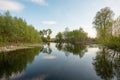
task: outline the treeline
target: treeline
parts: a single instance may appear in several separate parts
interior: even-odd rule
[[[97,32],[97,41],[104,46],[108,47],[109,48],[116,49],[114,50],[119,50],[120,52],[120,17],[118,17],[118,18],[114,20],[114,12],[108,7],[104,7],[106,8],[103,8],[99,11],[97,13],[94,19],[93,23],[95,28]]]
[[[32,25],[28,25],[25,20],[24,20],[21,18],[16,17],[12,17],[8,11],[3,14],[0,14],[0,44],[15,43],[35,43],[40,42],[40,38],[41,40],[39,32],[37,30],[36,31]]]
[[[85,43],[85,42],[87,39],[87,33],[85,31],[84,32],[82,28],[70,31],[69,30],[67,27],[64,32],[59,32],[56,36],[56,42],[65,42],[69,43],[78,44]]]

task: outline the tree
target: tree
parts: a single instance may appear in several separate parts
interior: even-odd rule
[[[39,31],[39,32],[41,36],[43,42],[47,42],[50,41],[51,37],[50,39],[50,36],[52,32],[52,30],[50,29],[45,29],[47,30],[44,29],[42,30]]]
[[[16,43],[33,43],[40,42],[40,36],[37,30],[36,31],[32,25],[28,25],[26,21],[21,18],[13,17],[10,15],[9,11],[5,12],[7,13],[1,14],[0,15],[0,44]]]
[[[51,29],[47,29],[47,32],[49,36],[51,35],[52,31]]]
[[[47,38],[49,42],[51,38],[50,39],[51,32],[52,34],[52,30],[51,29],[47,29],[47,34],[48,32]]]
[[[62,42],[63,40],[63,36],[61,32],[59,32],[56,36],[56,41],[58,42]]]
[[[65,32],[61,33],[60,31],[56,36],[56,40],[59,42],[64,42],[62,41],[69,43],[77,44],[81,44],[85,42],[87,38],[87,33],[83,31],[83,29],[82,28],[70,31],[69,31],[67,27],[65,30]]]
[[[103,44],[104,44],[105,40],[107,37],[108,36],[110,36],[112,32],[111,29],[112,31],[111,27],[112,27],[113,18],[114,14],[112,10],[108,7],[106,7],[104,8],[97,12],[97,13],[94,19],[93,23],[95,28],[97,32],[97,39],[98,37]]]

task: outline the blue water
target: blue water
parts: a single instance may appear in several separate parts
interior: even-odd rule
[[[107,65],[103,66],[99,68],[99,66],[94,66],[100,63],[98,62],[103,59],[99,58],[97,62],[96,57],[100,55],[97,54],[100,52],[100,48],[99,50],[98,46],[87,46],[89,45],[83,46],[79,45],[76,47],[72,45],[60,44],[52,43],[48,45],[44,45],[42,48],[38,48],[34,50],[20,50],[8,53],[1,53],[5,55],[0,55],[0,64],[3,65],[0,74],[0,79],[17,80],[103,80],[117,80],[116,76],[112,74],[109,70],[108,72],[110,72],[110,74],[102,76],[105,72],[100,70],[105,69],[103,68],[107,66],[110,67]],[[9,56],[9,55],[15,58],[16,59],[6,60]],[[12,68],[7,68],[7,65],[9,66]],[[4,60],[3,56],[6,56]],[[17,67],[13,68],[13,65]],[[16,57],[17,56],[19,57]]]

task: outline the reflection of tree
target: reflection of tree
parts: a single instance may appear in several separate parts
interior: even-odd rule
[[[38,52],[39,54],[40,48],[36,47],[38,48],[27,49],[23,50],[19,50],[6,53],[0,53],[0,78],[4,76],[8,77],[12,75],[12,73],[15,73],[22,72],[27,65],[28,63],[32,62],[36,54],[37,56]]]
[[[56,47],[60,52],[62,49],[63,43],[56,43]]]
[[[113,57],[109,56],[113,53],[109,53],[108,50],[104,49],[100,51],[97,53],[96,59],[95,57],[93,64],[95,68],[97,75],[99,76],[104,80],[111,80],[115,77],[118,78],[117,75],[120,75],[120,73],[116,72],[117,71],[119,71],[120,72],[120,68],[119,70],[120,66],[117,70],[117,67],[115,67],[115,64],[119,64],[114,62],[116,61],[115,58],[116,57],[111,56]]]
[[[120,80],[120,60],[116,60],[115,64],[119,65],[118,66],[114,66],[114,70],[117,80]]]
[[[114,66],[115,77],[116,75],[117,80],[120,80],[120,53],[116,52],[115,53],[114,57],[116,58],[112,59],[115,61],[112,62]]]
[[[44,46],[42,50],[43,53],[51,54],[52,53],[52,49],[50,47],[50,43],[46,43],[48,44]]]
[[[73,53],[75,55],[79,55],[80,57],[84,57],[83,56],[86,51],[86,46],[82,45],[75,45],[71,44],[67,43],[69,44],[63,43],[65,44],[56,44],[56,48],[59,50],[61,50],[65,52],[66,54],[67,52],[66,56],[67,55],[69,54],[67,53]]]

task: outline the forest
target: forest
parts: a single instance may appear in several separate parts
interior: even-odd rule
[[[28,25],[26,21],[21,18],[13,17],[10,15],[9,11],[5,12],[4,14],[0,14],[0,45],[4,45],[16,43],[36,43],[41,41],[41,39],[39,33],[32,25]]]
[[[1,47],[3,45],[19,43],[35,43],[48,42],[52,42],[50,41],[61,43],[65,42],[66,43],[79,44],[83,44],[87,43],[91,40],[97,41],[97,43],[103,46],[114,49],[119,51],[120,49],[120,17],[119,17],[115,19],[114,17],[115,13],[108,7],[104,7],[106,8],[103,8],[99,11],[96,14],[94,18],[93,25],[96,30],[97,34],[96,33],[96,38],[94,39],[88,37],[88,33],[87,33],[81,28],[70,31],[68,27],[64,29],[66,30],[62,32],[58,32],[55,37],[54,39],[50,37],[52,33],[52,30],[50,29],[43,30],[37,31],[32,25],[28,25],[26,21],[24,19],[16,17],[12,17],[9,12],[10,11],[5,12],[4,14],[0,14],[0,43]]]

